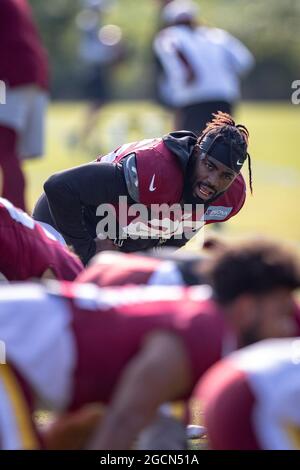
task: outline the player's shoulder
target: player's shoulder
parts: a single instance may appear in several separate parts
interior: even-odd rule
[[[246,183],[244,178],[242,174],[239,174],[227,191],[221,196],[220,200],[222,199],[225,204],[233,207],[233,214],[240,210],[240,209],[244,203],[246,196]]]
[[[78,276],[77,281],[86,283],[91,282],[96,284],[100,287],[134,284],[133,285],[147,284],[147,281],[162,262],[158,259],[152,257],[144,256],[140,254],[117,252],[111,251],[113,252],[103,252],[97,255],[91,265]]]
[[[8,205],[9,201],[5,200],[7,199],[0,198],[0,204],[1,222],[3,222],[3,217],[7,218],[11,218],[9,212]]]
[[[26,213],[20,209],[14,206],[11,202],[4,198],[0,198],[0,206],[1,218],[4,216],[6,221],[10,220],[11,223],[17,223],[25,227],[32,229],[35,225],[35,221]]]
[[[13,204],[11,202],[4,198],[0,197],[0,207],[1,213],[7,213],[9,214],[16,211],[17,210]]]
[[[187,288],[175,286],[129,286],[109,287],[101,288],[96,285],[88,283],[66,282],[55,283],[49,282],[48,289],[53,295],[57,295],[70,300],[77,306],[81,306],[85,309],[90,310],[105,310],[113,308],[122,310],[137,307],[140,311],[144,308],[153,311],[160,308],[173,306],[174,308],[182,304],[181,301],[186,303],[189,301],[196,304],[196,300],[191,297]]]

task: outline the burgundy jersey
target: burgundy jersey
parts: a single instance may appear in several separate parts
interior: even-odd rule
[[[83,270],[83,266],[79,259],[58,241],[45,229],[25,213],[19,209],[15,208],[10,202],[0,197],[0,270],[8,280],[26,280],[30,278],[40,278],[47,269],[51,269],[57,279],[72,281]]]
[[[217,450],[254,450],[258,449],[275,450],[291,450],[300,449],[299,431],[300,427],[299,402],[300,384],[300,347],[299,338],[268,339],[237,351],[211,368],[201,379],[193,394],[194,398],[204,406],[205,419],[211,448]]]
[[[119,252],[103,252],[97,256],[97,261],[78,275],[75,282],[86,283],[93,283],[101,287],[118,286],[122,286],[131,284],[136,285],[183,285],[184,281],[179,270],[173,262],[155,258],[144,256],[137,254],[130,254]]]
[[[258,450],[259,446],[251,424],[253,409],[255,405],[255,397],[249,385],[246,372],[235,368],[233,363],[229,360],[223,360],[206,373],[193,393],[193,400],[194,409],[205,414],[205,426],[207,427],[209,436],[209,447],[215,450]],[[232,410],[238,410],[237,414]]]
[[[184,179],[185,169],[193,147],[191,143],[196,143],[196,139],[182,132],[180,138],[173,138],[172,133],[162,138],[150,139],[123,145],[111,153],[99,159],[104,162],[121,163],[124,159],[124,173],[129,193],[133,200],[148,206],[155,204],[166,204],[170,206],[181,203],[184,189]],[[207,224],[226,221],[238,213],[244,204],[246,196],[246,187],[244,177],[240,174],[225,193],[212,202],[204,206],[202,214],[192,213],[192,220],[202,221],[202,225]],[[191,140],[188,146],[179,142],[185,138]],[[177,147],[173,145],[177,140]],[[173,146],[169,145],[170,140]]]
[[[5,81],[11,87],[33,84],[39,86],[44,89],[48,89],[48,69],[46,52],[41,44],[41,41],[33,20],[31,10],[27,0],[1,0],[0,29],[0,79]]]

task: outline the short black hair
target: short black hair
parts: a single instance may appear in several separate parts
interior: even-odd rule
[[[226,304],[231,302],[241,295],[247,293],[257,295],[269,293],[279,288],[287,288],[293,290],[300,287],[300,261],[295,250],[286,247],[279,243],[267,240],[253,239],[240,243],[236,246],[228,246],[224,248],[205,264],[205,271],[206,276],[213,288],[215,299],[222,304]]]

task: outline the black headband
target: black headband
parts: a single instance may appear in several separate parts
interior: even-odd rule
[[[247,152],[241,156],[240,152],[237,152],[233,145],[227,144],[222,141],[219,137],[211,137],[207,135],[203,139],[199,144],[199,146],[202,152],[209,155],[225,165],[237,173],[241,170],[243,164],[247,158]]]

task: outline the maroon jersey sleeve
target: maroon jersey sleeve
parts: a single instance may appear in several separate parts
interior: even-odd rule
[[[34,277],[40,278],[47,269],[51,269],[55,275],[60,280],[74,280],[83,267],[78,258],[74,255],[36,222],[25,213],[15,207],[8,201],[1,199],[0,204],[0,252],[1,256],[0,261],[0,271],[6,276],[8,280],[25,280]]]
[[[205,425],[207,429],[209,441],[209,446],[214,450],[258,450],[259,448],[252,426],[252,413],[255,402],[255,398],[248,384],[246,373],[235,368],[229,359],[219,363],[207,372],[196,388],[193,397],[196,402],[200,402],[204,407]]]

